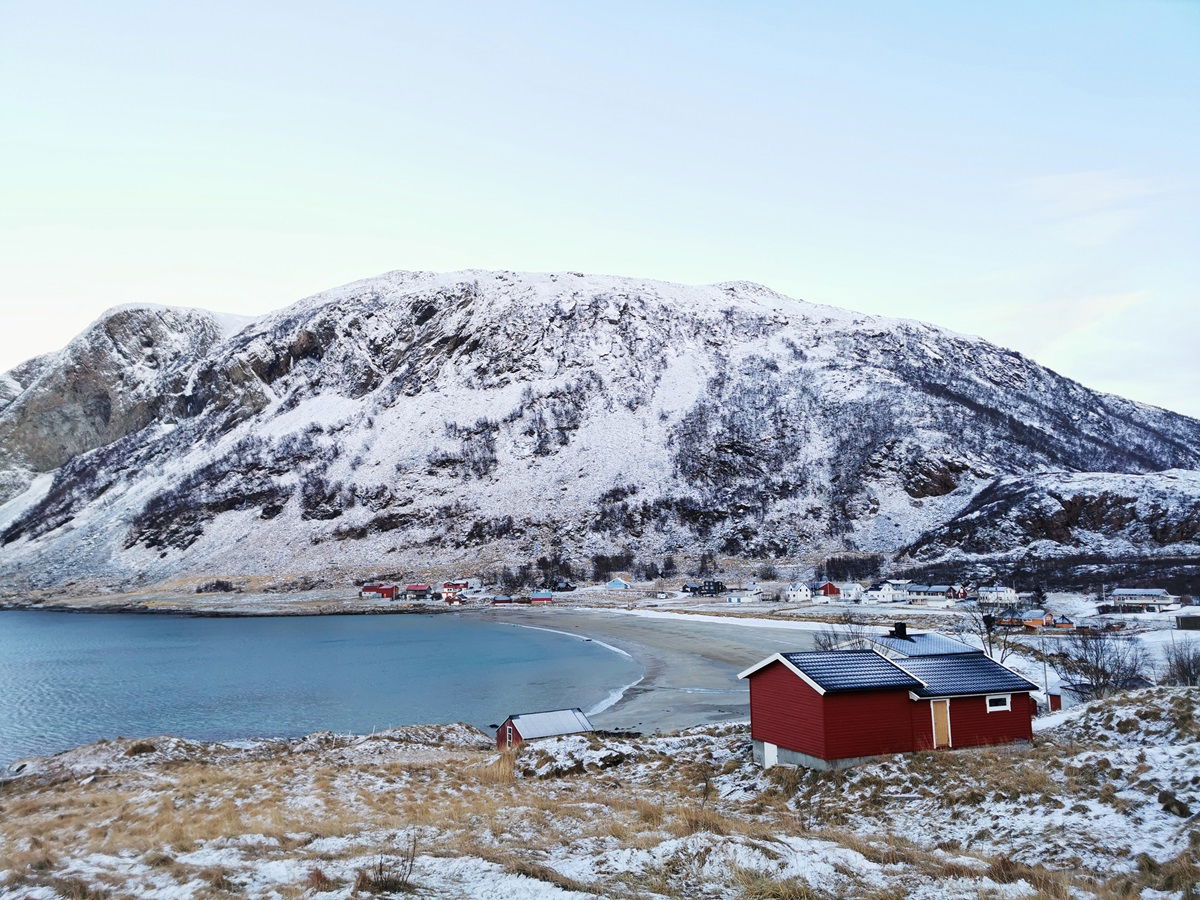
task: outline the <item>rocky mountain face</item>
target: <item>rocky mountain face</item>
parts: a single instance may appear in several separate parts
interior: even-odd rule
[[[1082,539],[1153,553],[1196,548],[1194,483],[1188,470],[1200,468],[1200,421],[1086,389],[1009,350],[920,323],[869,316],[793,300],[747,282],[691,287],[642,280],[562,274],[396,272],[327,292],[235,329],[204,311],[128,307],[111,312],[59,353],[33,360],[0,378],[0,551],[0,575],[17,584],[42,584],[85,575],[150,582],[180,574],[312,572],[330,568],[447,567],[630,550],[636,555],[710,552],[773,558],[844,549],[902,554],[909,562],[1006,554],[1030,545],[1071,549]],[[1106,510],[1127,483],[1140,485],[1130,522]],[[1062,496],[1065,513],[1032,513]],[[1163,510],[1178,527],[1154,524]]]
[[[963,510],[947,522],[928,531],[901,553],[903,558],[915,560],[946,560],[999,554],[1056,553],[1067,547],[1080,554],[1107,553],[1124,556],[1156,549],[1200,547],[1200,472],[1174,470],[1150,475],[1118,475],[1103,473],[1047,473],[999,478],[980,491]]]

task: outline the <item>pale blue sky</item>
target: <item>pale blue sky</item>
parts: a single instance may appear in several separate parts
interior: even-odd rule
[[[798,297],[871,312],[920,318],[1006,344],[1092,386],[1200,416],[1200,3],[1156,2],[504,3],[20,3],[0,2],[0,370],[63,343],[108,305],[141,300],[258,314],[336,284],[393,269],[495,268],[605,272],[692,282],[751,279]]]

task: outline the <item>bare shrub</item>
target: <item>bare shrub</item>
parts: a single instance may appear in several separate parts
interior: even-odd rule
[[[815,642],[817,650],[834,650],[844,643],[862,639],[867,633],[867,625],[856,615],[850,611],[845,611],[838,615],[835,620],[828,628],[816,633]]]
[[[1122,637],[1106,632],[1075,632],[1067,638],[1055,662],[1055,667],[1063,676],[1076,682],[1075,690],[1087,699],[1095,699],[1109,696],[1130,688],[1144,686],[1146,677],[1150,670],[1149,658],[1145,647],[1135,638]]]
[[[131,757],[156,752],[157,749],[155,745],[147,741],[138,741],[129,745],[125,752],[126,756]]]
[[[410,838],[410,842],[402,860],[398,862],[388,862],[383,856],[379,857],[375,865],[369,869],[360,870],[357,874],[353,890],[355,894],[362,892],[372,894],[411,893],[417,891],[417,886],[412,883],[411,879],[415,865],[417,840],[415,835]]]
[[[954,618],[954,632],[960,636],[976,638],[987,655],[1002,664],[1013,652],[1019,648],[1016,633],[1000,628],[996,623],[996,615],[982,610],[976,610]]]
[[[1177,642],[1173,641],[1164,648],[1165,663],[1160,683],[1183,686],[1200,686],[1200,642]]]

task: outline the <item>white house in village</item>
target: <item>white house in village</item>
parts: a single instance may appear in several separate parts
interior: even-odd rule
[[[757,585],[752,583],[748,587],[735,589],[727,596],[727,602],[736,604],[741,603],[761,601],[764,592]]]
[[[1169,611],[1179,608],[1178,598],[1162,588],[1132,588],[1118,587],[1113,589],[1108,599],[1108,605],[1115,610],[1127,609],[1131,611],[1150,612],[1158,612]]]
[[[842,602],[861,602],[864,596],[864,590],[862,585],[856,582],[837,583],[841,593],[840,598]]]
[[[948,607],[954,604],[958,598],[958,591],[954,586],[945,584],[931,585],[910,584],[906,589],[911,603],[935,607]]]
[[[864,597],[868,602],[879,603],[893,603],[906,602],[908,598],[907,592],[892,581],[884,581],[873,584],[865,590]]]
[[[790,602],[811,602],[813,597],[812,591],[809,585],[804,583],[794,583],[787,586],[783,593],[783,600]]]
[[[1003,585],[980,586],[977,591],[979,601],[984,603],[1004,605],[1009,605],[1017,603],[1019,599],[1018,593],[1011,587]]]

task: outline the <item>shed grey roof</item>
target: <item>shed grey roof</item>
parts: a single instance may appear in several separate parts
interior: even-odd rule
[[[848,651],[837,651],[783,652],[782,657],[827,692],[833,693],[898,688],[915,689],[921,685],[918,680],[872,650]]]
[[[1168,592],[1164,589],[1160,588],[1145,589],[1147,588],[1116,588],[1112,591],[1112,595],[1141,596],[1169,596]]]
[[[595,729],[580,708],[568,709],[536,712],[512,715],[508,717],[516,727],[521,736],[525,740],[591,731]]]
[[[907,658],[896,664],[924,683],[913,692],[922,697],[938,697],[979,694],[1025,692],[1038,689],[1037,685],[1012,671],[984,654],[972,652]]]
[[[864,635],[863,638],[882,647],[905,656],[918,656],[934,654],[951,654],[975,652],[983,653],[953,638],[932,632],[912,633],[902,637],[891,634],[879,634]]]

